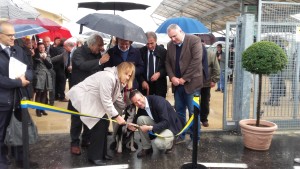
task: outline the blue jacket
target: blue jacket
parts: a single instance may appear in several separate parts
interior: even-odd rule
[[[17,79],[10,79],[9,76],[9,62],[10,58],[7,53],[3,50],[1,46],[0,47],[0,109],[3,111],[9,110],[12,108],[13,104],[13,99],[14,91],[15,89],[19,89],[16,96],[16,106],[19,106],[21,98],[21,97],[26,96],[27,98],[29,97],[27,88],[22,87],[22,83],[21,80]],[[28,59],[26,55],[26,54],[21,47],[17,46],[12,46],[11,49],[11,57],[13,57],[27,65],[27,70],[25,73],[26,79],[32,82],[33,76],[32,66],[30,66]]]

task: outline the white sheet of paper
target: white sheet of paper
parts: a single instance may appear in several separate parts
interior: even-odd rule
[[[9,78],[11,79],[15,79],[25,74],[25,73],[27,69],[27,65],[18,60],[13,57],[11,57],[9,63]]]

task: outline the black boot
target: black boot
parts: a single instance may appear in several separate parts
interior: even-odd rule
[[[40,110],[36,110],[36,113],[37,117],[41,117],[42,115],[42,114]]]

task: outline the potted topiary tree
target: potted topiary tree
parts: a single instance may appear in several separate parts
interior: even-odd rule
[[[283,49],[274,42],[266,41],[260,41],[253,44],[245,50],[242,54],[242,66],[248,71],[254,74],[258,74],[259,78],[258,103],[257,101],[257,111],[256,113],[257,119],[244,119],[239,122],[241,129],[244,143],[245,147],[256,150],[268,150],[270,146],[274,131],[277,129],[277,124],[264,120],[260,120],[261,112],[261,101],[262,79],[262,75],[267,75],[278,72],[285,68],[287,64],[287,57]]]

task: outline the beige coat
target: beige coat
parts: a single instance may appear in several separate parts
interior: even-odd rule
[[[102,117],[106,114],[111,117],[118,115],[118,112],[114,106],[114,104],[123,110],[125,107],[121,93],[121,87],[116,67],[112,67],[110,68],[106,68],[102,71],[96,73],[88,77],[80,83],[72,87],[70,91],[66,94],[71,101],[74,107],[78,112],[89,115],[98,117]],[[90,129],[100,120],[96,118],[85,117],[81,116],[82,121]]]
[[[182,77],[186,82],[185,82],[184,86],[186,93],[190,94],[202,88],[203,86],[203,81],[202,58],[202,48],[201,39],[195,35],[191,35],[185,34],[185,37],[183,43],[179,64]],[[175,76],[175,72],[176,52],[176,46],[171,40],[168,44],[167,49],[167,54],[165,64],[166,62],[166,70],[168,75],[170,79]]]

